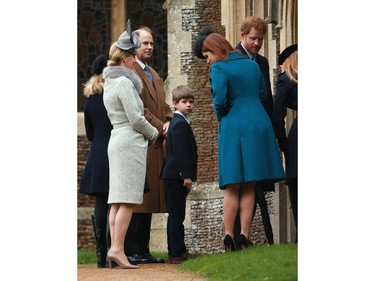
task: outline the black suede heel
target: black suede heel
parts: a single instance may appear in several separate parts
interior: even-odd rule
[[[225,252],[229,252],[234,251],[236,250],[234,241],[233,241],[232,237],[228,234],[227,234],[224,239],[224,242]]]
[[[238,244],[240,249],[244,249],[248,248],[249,244],[248,239],[242,234],[241,234],[238,239]]]

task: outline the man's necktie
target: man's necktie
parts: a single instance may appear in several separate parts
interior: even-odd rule
[[[153,82],[151,73],[148,67],[149,66],[145,66],[144,71],[145,69],[146,74],[148,77],[151,83]]]

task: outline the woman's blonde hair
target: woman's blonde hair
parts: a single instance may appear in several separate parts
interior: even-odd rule
[[[298,83],[298,50],[296,50],[289,56],[285,60],[283,64],[283,68],[288,76],[293,82]]]
[[[95,94],[103,94],[103,81],[102,74],[98,74],[100,75],[93,75],[87,82],[83,84],[84,87],[83,92],[84,96],[88,97]]]
[[[108,67],[109,66],[119,66],[123,57],[128,57],[133,56],[134,58],[134,48],[133,48],[129,50],[124,50],[119,48],[113,43],[110,48],[109,53]]]

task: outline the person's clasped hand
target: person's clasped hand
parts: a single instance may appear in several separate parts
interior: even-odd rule
[[[192,187],[192,180],[189,178],[185,179],[184,180],[184,184],[183,184],[188,190],[188,192],[190,192]]]
[[[170,121],[166,121],[168,122],[164,123],[163,128],[161,135],[164,137],[165,137],[167,136],[170,123]]]

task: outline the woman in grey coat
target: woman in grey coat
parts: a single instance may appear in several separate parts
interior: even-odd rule
[[[131,69],[135,61],[135,51],[140,45],[140,40],[130,29],[130,24],[128,21],[128,28],[110,48],[108,65],[103,72],[104,80],[104,103],[113,128],[108,146],[108,152],[110,176],[108,204],[111,204],[109,219],[111,239],[111,247],[107,254],[109,264],[112,268],[112,262],[116,262],[121,268],[138,268],[130,264],[124,252],[124,242],[135,205],[143,203],[143,196],[146,172],[146,161],[148,145],[155,142],[158,137],[158,130],[145,119],[143,103],[139,95],[142,90],[142,81]]]

